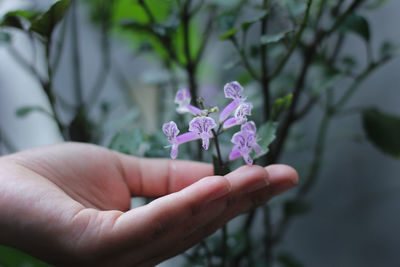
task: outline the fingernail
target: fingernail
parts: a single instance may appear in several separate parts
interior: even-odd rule
[[[269,185],[269,181],[266,179],[261,179],[263,180],[258,180],[247,187],[245,191],[248,193],[253,192],[266,187]]]

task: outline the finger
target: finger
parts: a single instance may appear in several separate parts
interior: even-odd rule
[[[184,251],[188,248],[199,242],[204,238],[212,234],[233,218],[244,212],[248,211],[264,204],[273,197],[295,186],[298,182],[298,173],[292,168],[285,165],[272,165],[265,168],[269,174],[268,179],[270,183],[270,186],[246,193],[241,194],[236,194],[236,199],[230,199],[224,212],[209,222],[190,234],[185,240],[178,245],[171,248],[166,254],[169,257],[173,256]]]
[[[209,176],[213,174],[213,169],[212,165],[203,163],[179,160],[159,159],[153,159],[137,158],[119,153],[116,154],[121,164],[121,171],[130,190],[132,195],[139,196],[150,196],[152,197],[165,195],[182,189],[204,177]]]
[[[170,228],[180,224],[183,221],[197,213],[203,205],[228,194],[231,189],[228,180],[221,176],[210,176],[202,179],[178,192],[161,197],[144,206],[132,210],[125,213],[119,217],[114,226],[114,231],[115,235],[128,241],[128,243],[133,240],[150,242],[166,232],[168,232]]]
[[[151,234],[151,239],[148,247],[144,246],[142,248],[144,251],[140,254],[145,256],[149,259],[158,256],[160,251],[169,250],[172,242],[177,245],[185,241],[190,234],[200,228],[209,223],[214,219],[222,214],[233,195],[250,192],[267,186],[266,178],[268,174],[264,168],[257,166],[250,167],[242,167],[226,176],[225,179],[230,185],[231,189],[229,193],[219,198],[214,201],[209,199],[198,203],[192,203],[196,208],[189,214],[183,210],[177,213],[171,210],[166,210],[165,205],[156,202],[157,200],[150,204],[157,204],[162,211],[166,213],[166,217],[162,216],[152,217],[151,221],[146,222],[148,226],[154,219],[161,224],[155,226],[156,231]],[[203,183],[204,179],[174,195],[176,195],[187,190],[187,201],[189,202],[192,192],[187,189],[194,188],[195,193],[198,189],[198,184]],[[158,199],[164,203],[168,196]],[[177,201],[175,200],[173,202],[176,206]]]

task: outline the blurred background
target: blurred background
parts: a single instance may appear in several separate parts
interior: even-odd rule
[[[383,153],[367,141],[363,128],[360,113],[356,112],[343,116],[339,116],[332,121],[327,138],[326,151],[323,164],[318,175],[318,180],[306,198],[310,206],[307,213],[293,220],[277,250],[290,253],[293,265],[278,264],[275,266],[399,266],[400,232],[400,161]],[[83,120],[90,121],[90,137],[78,136],[88,141],[106,146],[117,145],[133,135],[125,135],[123,139],[115,139],[116,135],[126,128],[135,129],[140,128],[144,134],[154,134],[160,131],[162,123],[175,117],[173,99],[176,89],[190,85],[182,71],[168,68],[169,60],[161,59],[147,52],[155,48],[138,37],[133,37],[119,29],[114,29],[98,19],[103,15],[98,9],[101,1],[88,1],[75,2],[76,12],[68,12],[66,26],[62,22],[56,29],[57,42],[54,47],[62,45],[59,62],[52,83],[59,102],[56,108],[61,121],[79,123]],[[0,149],[2,155],[38,146],[61,142],[65,139],[53,118],[43,112],[23,112],[23,107],[41,107],[47,112],[52,113],[51,105],[40,84],[29,69],[17,60],[12,50],[17,50],[20,56],[35,68],[40,75],[46,76],[46,63],[42,60],[45,52],[40,47],[42,43],[12,28],[10,45],[4,42],[0,44],[0,118],[1,144]],[[225,83],[240,78],[244,70],[239,67],[229,68],[228,60],[235,51],[231,44],[211,34],[198,70],[198,93],[209,101],[222,100],[222,88]],[[356,107],[374,106],[385,112],[400,116],[400,58],[396,57],[380,68],[364,81],[349,105]],[[313,108],[305,119],[291,130],[292,138],[288,143],[280,162],[294,166],[303,177],[312,159],[310,152],[317,137],[316,131],[321,115],[321,109]],[[388,0],[377,9],[359,11],[368,20],[371,34],[371,49],[377,51],[382,42],[388,39],[400,43],[399,21],[400,1]],[[0,17],[12,10],[29,9],[46,10],[54,1],[43,0],[1,0],[0,5]],[[365,60],[365,47],[361,38],[353,33],[344,42],[344,50],[362,64]],[[174,266],[183,260],[179,256],[161,265]],[[197,35],[205,28],[206,19],[198,19]],[[154,152],[154,156],[168,156],[162,146]],[[271,201],[271,207],[279,206],[286,195]],[[261,230],[262,219],[257,218],[253,231]],[[84,102],[85,118],[79,117],[79,106]],[[294,66],[301,64],[301,58],[297,57],[288,62]],[[249,92],[256,92],[255,85],[248,81]],[[121,5],[113,8],[123,10],[126,1],[121,1]],[[346,81],[338,81],[336,87],[346,86]],[[40,263],[25,262],[25,266],[33,266]],[[69,136],[75,135],[70,128]],[[66,36],[60,40],[64,30]],[[135,153],[141,155],[140,148]]]

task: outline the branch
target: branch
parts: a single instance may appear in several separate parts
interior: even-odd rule
[[[349,100],[356,91],[361,83],[369,76],[369,74],[382,65],[392,59],[391,57],[384,57],[379,60],[379,61],[371,63],[366,67],[362,73],[357,76],[352,84],[346,89],[344,94],[342,96],[334,106],[335,110],[337,110],[343,107]]]
[[[72,2],[71,11],[71,23],[72,37],[71,39],[73,52],[72,57],[73,63],[74,79],[75,94],[78,108],[82,106],[84,102],[83,97],[82,85],[81,76],[80,55],[79,50],[79,39],[77,26],[78,22],[77,13],[77,0],[73,0]]]
[[[254,79],[258,81],[262,80],[261,79],[256,73],[252,67],[247,59],[247,56],[242,47],[241,49],[237,41],[236,37],[229,38],[232,42],[235,48],[239,54],[243,64],[245,68],[253,78]]]
[[[103,14],[102,28],[101,33],[101,40],[100,45],[102,57],[101,65],[96,79],[94,84],[90,91],[88,99],[87,104],[89,105],[88,110],[90,110],[96,103],[101,94],[102,90],[104,89],[105,83],[109,73],[111,66],[111,56],[109,36],[110,20],[109,14],[105,15]],[[90,104],[88,101],[91,101]]]
[[[56,73],[58,69],[65,41],[66,31],[67,25],[68,19],[67,21],[68,16],[65,16],[63,21],[60,35],[60,39],[58,41],[56,45],[57,50],[56,48],[53,64],[52,65],[53,73]]]
[[[295,37],[291,47],[290,48],[288,52],[279,64],[277,68],[269,78],[269,80],[275,79],[277,75],[278,76],[297,46],[300,41],[305,28],[306,28],[309,17],[311,6],[313,0],[308,0],[307,4],[307,8],[302,22],[300,28]]]
[[[141,6],[145,12],[148,18],[150,23],[154,23],[156,22],[155,18],[146,2],[144,1],[146,0],[139,0],[138,2]]]
[[[260,46],[261,58],[260,62],[261,64],[260,69],[261,67],[261,83],[264,100],[264,110],[265,120],[269,120],[270,110],[270,93],[268,73],[269,72],[268,65],[268,57],[267,44],[261,44]],[[266,34],[268,29],[268,20],[269,16],[264,16],[264,17],[261,21],[261,27],[260,36],[262,36]],[[264,0],[263,3],[264,8],[267,9],[268,7],[268,0]]]
[[[22,67],[28,72],[32,74],[39,82],[42,85],[46,82],[44,78],[43,79],[33,65],[26,60],[13,46],[9,46],[8,49],[10,53],[10,54],[18,64]]]
[[[215,20],[215,15],[217,11],[216,9],[211,9],[205,28],[205,29],[202,35],[203,37],[199,50],[194,60],[194,64],[197,65],[198,65],[204,52],[205,48],[207,44],[213,28],[213,23]]]

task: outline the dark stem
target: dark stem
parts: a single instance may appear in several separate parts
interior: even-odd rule
[[[309,15],[311,7],[312,1],[314,0],[308,0],[307,5],[306,13],[305,14],[299,30],[296,35],[292,44],[290,47],[288,52],[279,64],[275,71],[272,74],[269,79],[271,80],[275,78],[279,75],[286,64],[288,60],[301,40],[301,38],[306,27],[309,19]]]
[[[265,233],[264,234],[264,254],[266,265],[264,266],[268,267],[272,266],[272,253],[273,255],[272,248],[272,233],[271,214],[270,209],[268,205],[263,206],[263,215]]]
[[[77,27],[78,23],[77,8],[78,3],[77,0],[72,0],[71,11],[71,28],[72,34],[71,39],[73,52],[72,56],[73,64],[73,77],[75,93],[76,101],[78,110],[84,105],[83,99],[83,95],[81,77],[80,52],[79,54],[79,36]]]
[[[198,98],[197,91],[197,83],[196,78],[197,66],[193,60],[192,62],[192,57],[190,49],[191,48],[190,31],[190,27],[191,17],[190,10],[191,0],[187,0],[183,5],[181,14],[181,18],[183,26],[184,49],[185,59],[186,57],[185,67],[188,78],[189,85],[189,89],[191,93],[192,98],[196,100]]]
[[[262,90],[264,101],[264,116],[265,116],[264,120],[267,121],[269,120],[270,112],[270,95],[268,67],[268,55],[267,44],[262,44],[260,45],[261,57],[261,80]],[[268,26],[268,20],[269,16],[265,16],[261,21],[261,29],[260,36],[267,34]],[[268,6],[268,0],[264,0],[263,5],[266,10]]]
[[[254,70],[252,66],[250,64],[247,58],[247,56],[243,47],[241,48],[238,43],[236,38],[234,37],[230,38],[235,48],[239,54],[241,58],[241,60],[245,69],[247,70],[254,80],[260,81],[261,79]]]
[[[149,7],[145,1],[146,0],[139,0],[138,2],[144,10],[148,18],[150,23],[155,23],[155,19]]]
[[[53,117],[57,125],[60,132],[64,138],[64,139],[68,139],[67,138],[64,125],[61,122],[58,116],[58,114],[56,108],[56,100],[54,95],[53,82],[53,74],[50,61],[52,41],[51,36],[49,36],[45,44],[45,53],[47,69],[48,80],[43,84],[43,88],[46,95],[49,101],[52,113],[53,113]]]
[[[102,61],[100,67],[96,80],[91,90],[89,95],[88,100],[87,104],[89,105],[88,110],[96,104],[99,97],[101,93],[104,88],[106,80],[110,71],[111,65],[111,56],[109,36],[110,22],[110,13],[107,11],[108,5],[104,5],[102,8],[102,14],[103,12],[101,27],[101,40],[100,44],[101,48]]]

